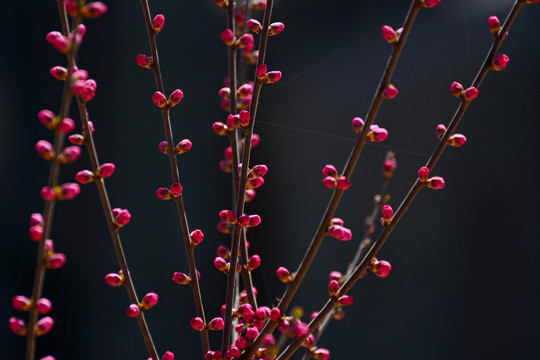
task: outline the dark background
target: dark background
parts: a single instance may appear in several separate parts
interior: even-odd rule
[[[392,274],[384,280],[369,275],[350,292],[356,300],[343,321],[332,323],[319,344],[332,350],[332,359],[536,359],[539,351],[539,302],[537,258],[539,254],[538,155],[540,54],[537,37],[540,5],[525,5],[501,50],[511,58],[506,71],[489,73],[458,130],[469,138],[464,148],[449,148],[433,172],[448,183],[444,191],[422,191],[379,255],[393,264]],[[321,184],[321,168],[329,162],[341,170],[355,139],[349,120],[365,115],[391,49],[379,33],[382,25],[402,26],[410,1],[276,1],[273,20],[286,23],[286,31],[270,40],[267,61],[270,69],[284,72],[280,83],[263,87],[256,129],[263,139],[253,154],[253,164],[266,163],[270,170],[248,211],[262,215],[263,224],[251,232],[253,248],[262,256],[262,267],[254,273],[261,304],[273,305],[284,289],[274,274],[277,267],[297,268],[331,194]],[[101,162],[115,162],[118,171],[107,182],[113,206],[130,209],[133,221],[120,233],[139,294],[158,291],[161,302],[146,314],[159,354],[171,349],[179,359],[201,358],[199,335],[188,326],[195,313],[190,289],[171,282],[173,271],[188,271],[173,203],[158,201],[154,190],[171,184],[168,160],[156,148],[164,138],[160,115],[150,99],[155,90],[152,73],[135,65],[135,54],[149,52],[139,1],[107,1],[110,10],[102,18],[89,21],[78,63],[98,82],[97,96],[88,105]],[[344,270],[363,232],[362,222],[380,185],[380,169],[386,150],[395,150],[399,165],[391,184],[391,205],[397,208],[436,144],[435,125],[449,122],[459,102],[448,91],[452,81],[470,84],[493,40],[486,23],[490,14],[505,18],[512,0],[457,0],[420,13],[392,80],[400,92],[395,100],[385,101],[376,122],[390,131],[385,143],[366,146],[338,214],[356,236],[348,243],[326,238],[315,265],[294,302],[303,306],[307,314],[321,307],[327,295],[327,275],[330,270]],[[4,1],[0,1],[0,27],[3,34],[0,61],[0,184],[3,257],[0,267],[0,345],[3,359],[23,359],[25,341],[9,332],[7,318],[26,315],[10,308],[10,299],[17,294],[31,295],[37,245],[27,238],[29,214],[42,211],[39,189],[47,183],[48,165],[36,155],[33,146],[40,139],[51,139],[51,134],[40,125],[35,115],[44,107],[58,112],[62,84],[49,76],[49,68],[66,62],[45,40],[47,32],[60,29],[55,1]],[[179,158],[190,227],[203,229],[206,239],[196,252],[207,316],[216,317],[224,300],[225,277],[212,267],[216,247],[229,239],[216,231],[217,212],[230,206],[230,177],[217,169],[227,140],[212,133],[211,123],[225,119],[217,94],[226,73],[226,48],[217,36],[225,27],[225,13],[210,0],[188,1],[151,1],[152,12],[166,15],[166,26],[158,38],[166,90],[183,89],[186,98],[172,112],[175,139],[191,138],[194,149]],[[44,295],[53,302],[54,330],[38,340],[38,358],[50,354],[59,359],[147,359],[146,351],[135,321],[124,315],[129,302],[124,290],[105,285],[103,276],[119,269],[94,185],[86,185],[77,200],[58,203],[51,235],[59,252],[68,255],[65,268],[47,272]],[[79,162],[62,168],[61,182],[73,181],[75,172],[89,167],[85,149]],[[212,334],[212,347],[217,350],[220,334]]]

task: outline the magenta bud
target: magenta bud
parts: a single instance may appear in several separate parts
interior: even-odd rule
[[[75,183],[66,183],[60,186],[60,195],[59,199],[64,200],[71,200],[75,198],[80,192],[80,188],[79,184]]]
[[[84,145],[85,142],[84,137],[83,135],[79,134],[73,134],[68,137],[68,139],[72,144],[77,145]]]
[[[383,162],[382,172],[385,179],[389,179],[392,175],[395,170],[396,166],[396,161],[394,160],[388,159]]]
[[[343,190],[349,189],[351,185],[350,181],[344,176],[342,176],[337,179],[337,188]]]
[[[190,283],[191,279],[187,274],[178,272],[175,272],[173,275],[173,281],[181,285],[186,285]]]
[[[460,146],[464,145],[467,140],[465,136],[462,134],[453,134],[448,140],[448,144],[451,146],[458,147],[462,147]]]
[[[171,107],[176,105],[181,101],[183,97],[183,93],[180,89],[176,89],[169,97],[168,102]]]
[[[107,10],[107,6],[101,2],[91,2],[89,3],[88,3],[82,8],[80,13],[83,17],[90,18],[96,18],[102,16]]]
[[[130,213],[127,209],[115,208],[112,210],[113,216],[115,219],[115,224],[119,227],[125,226],[129,222],[131,218],[131,214]]]
[[[440,140],[444,136],[447,130],[445,126],[442,124],[438,124],[436,128],[436,135]]]
[[[226,135],[230,132],[228,126],[221,122],[214,122],[212,126],[212,128],[216,134],[221,136]]]
[[[509,61],[509,57],[507,55],[503,54],[499,54],[493,59],[492,64],[493,69],[497,71],[501,71],[501,70],[505,69]]]
[[[383,90],[382,94],[385,99],[392,99],[396,97],[398,93],[398,90],[394,85],[390,84]]]
[[[276,272],[279,279],[280,280],[285,283],[289,283],[292,281],[292,277],[289,271],[289,270],[284,267],[279,267]]]
[[[326,176],[322,181],[324,186],[329,189],[333,189],[337,187],[338,183],[336,178],[330,176]]]
[[[50,312],[52,308],[52,304],[51,301],[45,298],[41,298],[36,301],[36,307],[37,311],[41,314],[46,314]]]
[[[64,266],[64,265],[66,261],[66,257],[64,254],[60,253],[54,253],[47,257],[46,263],[47,267],[51,269],[58,269]]]
[[[251,271],[259,267],[261,263],[261,259],[259,255],[254,255],[250,257],[247,264],[247,268],[250,272]]]
[[[172,199],[171,198],[171,194],[169,190],[169,189],[163,187],[156,189],[156,195],[159,199],[164,200]]]
[[[328,164],[323,167],[322,172],[325,177],[329,176],[333,177],[337,177],[338,174],[336,168],[332,165]]]
[[[58,159],[60,162],[65,164],[74,162],[79,158],[81,154],[81,150],[79,146],[67,146],[58,157]]]
[[[75,125],[74,121],[70,118],[64,118],[59,122],[58,126],[58,130],[64,134],[66,134],[74,130],[75,126]]]
[[[152,23],[152,29],[153,29],[155,33],[159,33],[162,29],[164,25],[165,21],[165,17],[161,14],[159,14],[155,16]]]
[[[316,348],[315,350],[311,351],[311,355],[314,359],[319,360],[329,360],[330,358],[330,352],[328,349],[322,348]]]
[[[38,118],[41,123],[45,126],[50,129],[54,128],[55,124],[54,123],[56,115],[53,112],[49,110],[43,109],[45,110],[41,110],[38,114]]]
[[[352,123],[353,129],[358,135],[360,133],[364,125],[364,121],[359,117],[356,117],[352,119]]]
[[[204,236],[203,232],[199,229],[195,229],[197,230],[192,231],[190,235],[191,244],[195,246],[196,245],[200,244],[203,240]]]
[[[16,334],[16,335],[25,336],[27,331],[26,330],[26,326],[25,322],[21,319],[13,317],[12,316],[9,320],[9,326],[12,332]]]
[[[47,186],[46,186],[42,188],[40,192],[40,196],[45,200],[47,201],[51,201],[55,199],[56,197],[56,193],[53,188],[51,188]]]
[[[179,183],[173,183],[172,185],[171,183],[170,193],[175,197],[179,196],[182,194],[183,188],[181,184]]]
[[[232,232],[232,228],[230,224],[223,221],[220,221],[217,226],[218,231],[224,234],[229,234]]]
[[[381,261],[377,261],[373,267],[374,274],[380,277],[386,277],[389,275],[391,268],[391,264],[387,261],[383,260]]]
[[[381,142],[385,140],[388,136],[388,132],[386,129],[378,127],[377,125],[371,125],[370,130],[367,135],[367,139],[372,142]]]
[[[230,259],[230,250],[226,247],[222,245],[219,245],[217,251],[216,250],[217,255],[225,259]]]
[[[430,172],[429,168],[425,167],[421,167],[418,171],[418,177],[420,182],[424,182],[427,181]]]
[[[283,31],[285,26],[283,23],[279,22],[273,22],[275,23],[271,23],[269,27],[269,36],[277,35]]]
[[[382,27],[382,34],[385,40],[389,43],[394,43],[398,40],[398,36],[395,30],[391,27],[387,25],[386,25]]]
[[[54,152],[52,144],[45,140],[40,140],[36,143],[35,147],[36,151],[40,157],[48,161],[52,160],[54,157]]]
[[[220,317],[216,317],[209,322],[208,327],[209,330],[222,330],[224,326],[224,320]]]
[[[453,82],[451,85],[450,89],[453,95],[459,98],[462,96],[464,89],[464,87],[458,82]]]
[[[41,319],[36,323],[35,328],[35,332],[36,336],[39,336],[47,334],[52,328],[54,324],[54,320],[50,317],[49,318],[48,316]]]
[[[221,271],[227,271],[229,265],[226,260],[220,257],[216,257],[214,260],[214,265],[216,268],[217,269]]]
[[[43,216],[39,213],[32,213],[30,217],[30,225],[33,226],[38,225],[43,226],[44,224],[44,220]]]
[[[231,345],[225,356],[226,359],[229,359],[233,357],[239,357],[241,354],[241,350],[235,345]]]
[[[333,225],[327,230],[329,231],[329,235],[339,240],[343,241],[347,241],[351,240],[352,236],[352,234],[351,230],[342,226],[338,225]]]
[[[110,273],[105,276],[105,282],[109,285],[115,287],[123,285],[124,279],[123,275],[116,273]]]
[[[442,0],[421,0],[423,6],[427,8],[433,8],[437,6],[441,1]]]
[[[153,94],[152,99],[155,105],[162,108],[166,106],[167,104],[167,99],[164,94],[158,91],[157,91]]]
[[[88,72],[85,70],[81,69],[77,69],[77,71],[74,67],[74,71],[71,76],[70,80],[72,81],[83,80],[87,80],[88,78]]]
[[[237,223],[241,226],[248,226],[250,222],[249,215],[245,214],[243,214],[238,218]]]
[[[255,327],[249,327],[246,331],[244,337],[248,342],[251,342],[255,340],[259,334],[259,330]]]
[[[136,63],[140,66],[146,68],[151,69],[153,65],[153,58],[144,54],[138,54],[136,57]]]
[[[252,31],[255,33],[260,34],[262,30],[262,26],[259,21],[258,21],[255,19],[251,19],[247,21],[247,27]]]
[[[64,36],[63,34],[58,31],[52,31],[47,34],[46,39],[46,40],[52,44],[55,49],[63,53],[68,53],[71,48],[71,42],[68,37]]]
[[[338,301],[340,305],[344,306],[348,306],[352,304],[353,302],[353,297],[348,295],[344,295],[340,297],[339,297]]]
[[[140,312],[139,306],[136,304],[130,304],[126,311],[126,315],[133,318],[138,316]]]
[[[262,64],[257,67],[256,75],[258,79],[259,80],[264,81],[266,77],[267,71],[267,66],[266,64]]]
[[[74,82],[72,89],[74,95],[80,96],[82,100],[87,101],[91,100],[95,96],[95,92],[97,88],[97,84],[95,80],[91,79],[87,80],[79,80]]]
[[[249,125],[250,121],[250,114],[248,111],[244,110],[241,110],[238,116],[239,118],[239,124],[237,125],[245,127]]]
[[[440,189],[444,188],[445,184],[445,182],[443,178],[438,176],[434,176],[434,177],[428,179],[426,183],[427,186],[434,189]]]
[[[267,174],[268,168],[266,165],[261,164],[253,167],[249,173],[250,176],[255,177],[261,177]]]
[[[106,164],[102,164],[99,168],[99,171],[101,175],[102,178],[106,178],[111,177],[115,170],[115,165],[112,163],[104,163]]]
[[[330,222],[332,224],[330,225],[334,225],[343,226],[344,225],[344,221],[340,218],[332,218]]]
[[[474,87],[471,87],[467,89],[466,88],[464,96],[465,100],[470,101],[474,99],[479,95],[479,91]]]
[[[14,309],[22,311],[27,311],[31,309],[32,303],[27,297],[20,295],[13,297],[12,301],[12,305]]]
[[[261,223],[261,219],[259,215],[250,215],[249,218],[249,223],[248,225],[249,227],[253,227],[257,226]]]
[[[191,318],[190,324],[192,328],[198,331],[202,331],[205,327],[205,325],[203,321],[200,317],[196,317],[192,319]]]
[[[225,29],[220,35],[220,36],[222,40],[226,45],[231,46],[234,44],[235,40],[234,34],[233,33],[231,29]]]
[[[237,221],[236,217],[233,211],[229,210],[222,210],[219,214],[220,219],[225,222],[231,224],[235,224]]]
[[[188,139],[184,139],[178,143],[175,148],[175,152],[178,154],[182,154],[188,151],[192,148],[192,142]]]
[[[341,281],[343,277],[343,274],[341,272],[337,271],[331,271],[329,274],[329,279],[332,280]]]
[[[496,16],[490,16],[488,20],[488,24],[491,31],[494,35],[498,35],[501,29],[501,24],[499,20]]]
[[[61,66],[56,66],[50,69],[50,74],[55,78],[59,80],[64,80],[64,82],[67,78],[68,72],[66,68]]]
[[[271,313],[270,316],[273,321],[277,321],[277,320],[281,319],[281,312],[279,308],[275,307],[271,309]]]
[[[230,92],[231,92],[229,87],[222,87],[218,92],[219,95],[222,99],[229,100],[230,96]]]
[[[45,252],[49,253],[49,254],[54,252],[54,244],[52,240],[50,239],[46,239],[44,243],[45,247]]]
[[[282,73],[279,71],[271,71],[266,74],[266,78],[265,82],[268,83],[274,83],[278,82],[281,78],[282,77]]]
[[[162,360],[174,360],[174,353],[170,352],[171,351],[166,351],[162,358]]]
[[[151,292],[149,293],[148,293],[144,296],[141,304],[143,309],[145,309],[145,310],[153,307],[157,304],[158,300],[158,296],[156,293],[152,292]]]
[[[338,293],[340,286],[337,280],[331,280],[329,283],[328,288],[330,297],[331,296],[336,296]]]
[[[168,145],[167,141],[163,141],[159,143],[158,147],[160,151],[164,154],[168,154]]]
[[[239,48],[244,48],[253,45],[254,41],[253,35],[251,34],[246,34],[248,33],[244,34],[236,41],[236,46]]]
[[[256,189],[262,186],[265,182],[264,178],[262,177],[256,177],[252,178],[249,178],[247,184],[247,188],[250,189]]]

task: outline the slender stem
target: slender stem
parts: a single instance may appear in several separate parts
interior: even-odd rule
[[[191,244],[187,216],[183,202],[183,197],[181,194],[175,201],[181,225],[185,249],[191,275],[191,281],[190,283],[193,293],[197,314],[205,323],[206,321],[205,314],[203,305],[194,253],[194,248]],[[152,20],[149,5],[147,0],[141,0],[142,7],[150,46],[152,54],[152,70],[154,74],[157,89],[165,95],[165,91],[161,74],[159,59],[156,41],[156,34],[152,27]],[[168,108],[163,108],[162,111],[163,124],[168,146],[168,154],[173,182],[180,183],[178,166],[174,146],[172,128],[170,120]],[[201,331],[201,339],[204,353],[210,351],[208,331]]]

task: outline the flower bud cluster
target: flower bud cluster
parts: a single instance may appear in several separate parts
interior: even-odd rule
[[[464,145],[467,140],[467,138],[462,134],[454,134],[448,138],[448,145],[455,147],[460,147]],[[443,124],[439,124],[436,128],[436,134],[439,139],[443,138],[447,130],[445,126]]]
[[[251,103],[253,88],[253,82],[248,82],[243,84],[237,89],[236,94],[236,98],[237,100],[236,105],[239,110],[248,110]],[[231,90],[228,86],[224,86],[226,87],[221,88],[218,93],[222,100],[221,100],[220,104],[223,110],[230,112],[230,102]]]
[[[220,219],[224,222],[233,225],[237,224],[243,227],[253,227],[257,226],[261,223],[261,219],[259,215],[250,215],[244,214],[237,218],[232,210],[222,210],[219,214]]]
[[[192,144],[190,140],[188,139],[184,139],[178,143],[174,148],[174,151],[176,155],[185,153],[191,149],[192,148]],[[168,155],[169,154],[169,150],[167,141],[163,141],[159,143],[158,147],[160,151],[164,154]]]
[[[174,199],[178,199],[182,193],[183,189],[182,185],[179,183],[175,183],[171,184],[170,189],[163,187],[157,189],[156,191],[156,195],[159,199],[164,200]]]
[[[385,140],[388,136],[388,132],[386,129],[382,128],[375,124],[370,126],[370,130],[367,136],[367,140],[373,142],[381,142]],[[360,134],[364,126],[364,121],[360,117],[356,117],[352,119],[352,123],[353,129],[355,133]]]
[[[434,189],[440,189],[444,188],[445,184],[445,182],[443,178],[439,176],[429,177],[430,170],[426,167],[421,167],[418,172],[418,178],[420,182],[425,184],[427,186]]]
[[[325,187],[329,189],[333,189],[337,188],[343,190],[350,188],[351,184],[349,180],[344,176],[338,176],[338,173],[336,169],[333,165],[327,164],[322,170],[324,177],[322,182]]]
[[[144,296],[142,301],[138,304],[130,304],[125,312],[128,317],[138,317],[141,311],[147,310],[153,307],[157,304],[158,300],[158,294],[153,292],[149,292]]]
[[[350,229],[344,227],[343,225],[344,223],[342,219],[338,218],[334,218],[331,220],[331,224],[328,229],[328,233],[330,236],[342,241],[347,241],[351,240],[352,236],[352,233]]]
[[[369,266],[369,267],[373,272],[376,275],[380,277],[386,277],[389,275],[391,268],[391,264],[387,261],[383,260],[379,261],[377,258],[373,258]]]
[[[283,74],[279,71],[272,71],[268,72],[267,70],[267,66],[266,64],[262,64],[257,67],[257,71],[256,72],[258,81],[265,83],[273,83],[277,82],[281,79],[282,75]]]
[[[78,182],[82,184],[86,184],[94,181],[100,178],[106,178],[111,177],[115,170],[115,165],[112,163],[103,163],[97,171],[93,172],[89,170],[81,170],[76,174],[75,178]]]
[[[113,210],[112,208],[112,213],[114,220],[115,225],[118,227],[122,227],[128,224],[131,218],[131,214],[130,213],[127,209],[115,208]]]
[[[45,261],[47,268],[52,269],[58,269],[64,266],[66,260],[66,256],[62,253],[58,253],[54,251],[54,242],[50,239],[45,240],[45,245],[46,257]]]
[[[74,183],[65,183],[65,184],[58,186],[51,187],[47,186],[43,187],[40,192],[40,196],[46,201],[61,200],[70,200],[75,198],[80,192],[80,188],[78,184]]]
[[[107,10],[107,6],[101,2],[81,2],[77,0],[65,0],[64,2],[67,13],[73,17],[95,18],[99,17],[104,14]]]
[[[167,98],[164,94],[159,91],[157,91],[153,94],[152,99],[155,105],[161,108],[167,109],[173,107],[179,103],[183,98],[183,92],[179,89],[175,89],[170,95],[168,99]]]
[[[38,118],[41,123],[50,130],[57,130],[64,134],[71,132],[75,128],[75,124],[73,120],[69,118],[65,118],[61,119],[60,117],[55,115],[52,111],[44,109],[38,113]]]
[[[458,82],[453,82],[450,88],[452,94],[458,98],[463,99],[467,101],[470,101],[476,98],[479,94],[479,92],[476,87],[470,87],[466,89]]]

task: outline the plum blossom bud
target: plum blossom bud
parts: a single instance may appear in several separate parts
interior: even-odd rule
[[[177,89],[169,96],[168,103],[171,107],[176,105],[181,101],[183,97],[183,92],[179,89]]]
[[[277,320],[281,319],[281,312],[279,308],[277,307],[275,307],[271,309],[270,317],[273,321],[277,321]]]
[[[329,176],[327,176],[322,181],[324,186],[329,189],[333,189],[337,187],[337,179],[333,177]]]
[[[75,183],[66,183],[60,186],[60,195],[58,198],[61,200],[71,200],[75,198],[80,192],[80,189],[79,184]]]
[[[350,181],[344,176],[342,176],[337,179],[337,188],[343,190],[349,189],[351,185]]]
[[[201,317],[196,317],[192,319],[191,318],[190,324],[192,328],[198,331],[202,331],[205,327],[205,325]]]
[[[55,49],[65,54],[69,52],[71,48],[71,43],[70,39],[58,31],[52,31],[47,34],[46,39],[46,40],[52,44]]]
[[[153,58],[144,54],[138,54],[136,57],[136,61],[139,66],[146,68],[151,69],[153,65]]]
[[[165,17],[161,14],[159,14],[155,16],[152,23],[152,28],[155,33],[159,33],[162,29],[164,25],[165,21]]]
[[[444,136],[447,130],[445,126],[442,124],[438,124],[436,128],[436,135],[440,140]]]
[[[129,223],[131,216],[130,212],[127,209],[115,208],[112,211],[114,219],[115,219],[115,223],[118,227],[122,227]]]
[[[170,192],[173,197],[177,197],[180,196],[183,190],[183,188],[181,184],[179,183],[175,183],[171,184]]]
[[[393,211],[392,207],[388,205],[384,205],[381,212],[382,216],[381,221],[382,225],[386,225],[390,224],[391,221],[393,216]]]
[[[232,129],[230,130],[228,126],[221,122],[214,122],[212,126],[212,128],[216,134],[221,136],[229,134],[230,131],[232,131]]]
[[[14,309],[22,311],[27,311],[31,309],[32,303],[27,297],[20,295],[13,297],[12,301],[12,305]]]
[[[126,315],[133,318],[138,316],[140,312],[139,306],[136,304],[131,304],[126,311]]]
[[[16,335],[25,336],[26,334],[26,326],[25,322],[21,319],[13,317],[12,316],[9,320],[9,326],[12,332],[16,334]]]
[[[61,133],[66,134],[74,130],[75,126],[75,125],[74,121],[70,118],[64,118],[59,122],[58,127],[58,129]]]
[[[122,274],[114,273],[110,273],[105,276],[105,282],[109,285],[115,287],[123,285],[124,279],[123,275]]]
[[[430,188],[436,189],[440,189],[444,188],[445,184],[445,182],[443,178],[438,176],[433,176],[435,177],[430,178],[427,180],[426,185]]]
[[[101,2],[90,2],[81,9],[81,15],[86,18],[95,18],[99,17],[104,14],[107,10],[107,9],[106,5]]]
[[[371,125],[367,137],[368,141],[375,142],[381,142],[385,140],[388,136],[388,132],[387,130],[376,125]]]
[[[352,304],[353,302],[353,297],[348,295],[344,295],[340,297],[339,297],[338,301],[340,305],[344,306],[348,306]]]
[[[113,175],[113,174],[115,170],[115,165],[112,163],[103,163],[99,168],[99,173],[100,173],[102,178],[107,178]]]
[[[427,8],[433,8],[437,6],[441,1],[442,0],[422,0],[422,5]]]
[[[46,109],[39,111],[38,116],[39,121],[45,126],[50,129],[54,129],[55,125],[55,119],[56,115],[51,111]]]
[[[94,181],[94,174],[92,171],[88,170],[81,170],[83,171],[79,171],[75,176],[75,178],[79,183],[83,184],[86,184],[91,182]]]
[[[52,328],[54,324],[54,320],[50,317],[49,318],[48,316],[41,319],[36,323],[35,328],[35,332],[36,336],[39,336],[47,334]]]
[[[371,268],[375,274],[376,275],[380,277],[387,277],[389,274],[391,269],[391,265],[388,261],[382,260],[381,261],[375,260],[372,264]]]
[[[501,29],[501,24],[499,20],[496,16],[490,16],[488,20],[488,24],[491,32],[496,36],[498,35]]]
[[[252,177],[261,177],[267,174],[268,168],[267,166],[263,164],[260,164],[255,166],[249,171],[249,176]]]
[[[290,274],[289,270],[284,267],[279,267],[276,272],[279,279],[280,280],[285,283],[289,283],[293,280],[293,276]]]
[[[226,247],[222,245],[219,245],[217,251],[216,250],[217,255],[225,259],[230,259],[230,257],[231,251]]]
[[[229,87],[224,87],[219,90],[218,94],[222,99],[229,100],[231,91]]]
[[[418,171],[418,177],[420,182],[424,182],[427,181],[430,172],[429,168],[425,167],[421,167]]]
[[[343,276],[343,274],[341,272],[337,271],[331,271],[329,274],[329,279],[331,280],[335,280],[339,282],[342,280]]]
[[[356,117],[352,119],[352,123],[353,129],[358,135],[360,133],[364,125],[364,121],[360,117]]]
[[[397,33],[391,26],[386,25],[382,27],[382,34],[385,40],[389,43],[393,43],[397,42],[398,38],[398,34]]]
[[[262,30],[262,26],[259,21],[258,21],[255,19],[251,19],[247,21],[247,27],[252,31],[258,34],[260,34]]]
[[[319,360],[329,360],[330,358],[330,352],[328,349],[322,348],[318,348],[312,351],[311,350],[311,355],[314,359]]]
[[[155,105],[162,108],[166,106],[167,104],[167,99],[164,94],[158,91],[157,91],[153,94],[152,99]]]
[[[156,189],[156,195],[159,199],[164,200],[166,200],[171,199],[171,195],[170,190],[164,187],[163,187]]]
[[[157,304],[158,300],[158,296],[156,293],[152,292],[150,292],[145,295],[141,303],[142,308],[145,310],[153,307]]]
[[[501,70],[505,69],[509,61],[509,57],[507,55],[503,54],[499,54],[493,59],[492,64],[492,68],[497,71],[501,71]]]
[[[464,89],[464,87],[458,82],[453,82],[451,85],[450,89],[453,95],[459,98],[462,96]]]
[[[282,77],[282,73],[279,71],[271,71],[266,74],[266,78],[265,82],[268,83],[274,83],[278,82],[281,78]]]
[[[195,229],[197,230],[192,231],[190,235],[190,241],[192,246],[195,246],[199,244],[203,241],[204,236],[203,232],[199,229]]]
[[[80,134],[73,134],[68,137],[68,139],[72,144],[77,145],[84,145],[85,141],[84,136]]]
[[[208,327],[209,330],[222,330],[224,326],[224,320],[220,317],[216,317],[209,322]]]
[[[343,241],[347,241],[351,240],[352,236],[352,234],[351,230],[342,226],[338,225],[333,225],[327,230],[329,231],[329,235],[339,240]]]
[[[465,136],[462,134],[454,134],[448,139],[448,143],[450,146],[459,147],[463,145],[464,145],[467,140]]]
[[[253,44],[254,43],[254,39],[252,34],[243,34],[236,42],[236,46],[239,48],[244,48]]]
[[[335,280],[331,280],[329,283],[328,287],[329,295],[332,296],[336,296],[338,293],[340,287],[339,282]]]
[[[214,265],[216,268],[217,269],[224,272],[228,271],[229,265],[226,260],[220,257],[216,257],[214,260]]]
[[[248,342],[251,342],[255,340],[259,334],[259,330],[255,327],[249,327],[246,331],[244,337]]]
[[[257,69],[256,73],[258,80],[264,81],[266,77],[267,71],[267,66],[266,64],[262,64],[258,66]]]
[[[386,86],[386,87],[382,92],[383,97],[386,99],[392,99],[396,97],[398,93],[398,90],[394,85],[390,84]]]
[[[343,226],[344,225],[344,221],[340,218],[332,218],[330,222],[332,224],[330,225],[334,225]]]
[[[257,226],[261,223],[261,219],[260,216],[255,214],[256,215],[249,215],[249,222],[248,227],[253,227]]]
[[[396,166],[396,162],[395,159],[388,159],[383,162],[382,172],[385,179],[389,179],[392,175],[395,170]]]
[[[222,210],[219,214],[220,219],[225,222],[230,224],[234,224],[238,221],[237,220],[236,216],[232,210]]]
[[[261,259],[259,255],[253,255],[248,259],[247,268],[250,271],[254,270],[259,267],[261,263]]]
[[[184,273],[176,272],[173,275],[173,281],[180,285],[186,285],[190,283],[191,279],[191,277]]]
[[[54,253],[47,257],[46,262],[46,266],[51,269],[58,269],[64,266],[64,265],[66,261],[66,257],[64,254],[60,253]]]
[[[63,80],[65,81],[67,79],[68,71],[65,67],[60,66],[56,66],[50,69],[50,74],[55,78],[59,80]]]
[[[234,34],[233,33],[231,29],[225,29],[220,35],[220,36],[222,40],[226,45],[231,46],[234,44],[235,40]]]
[[[275,23],[271,23],[269,27],[269,36],[277,35],[283,31],[285,26],[283,23],[279,22],[273,22]]]
[[[174,353],[170,352],[171,351],[166,351],[162,358],[162,360],[174,360]]]
[[[74,83],[72,89],[74,95],[80,96],[82,100],[87,101],[91,100],[95,96],[95,92],[97,88],[97,84],[95,80],[91,79],[87,80],[79,80]]]
[[[324,176],[337,177],[338,174],[336,168],[332,165],[328,164],[323,167],[322,172]]]
[[[62,164],[71,163],[75,161],[80,157],[81,153],[81,149],[77,146],[71,146],[64,148],[63,152],[58,156],[58,159]]]
[[[50,187],[46,186],[42,188],[40,192],[40,196],[45,200],[47,201],[51,201],[55,199],[56,197],[56,193],[54,189]]]
[[[40,140],[36,143],[35,147],[36,151],[40,157],[48,161],[51,161],[55,156],[52,144],[45,140]]]
[[[51,301],[45,298],[41,298],[37,300],[35,305],[37,310],[40,314],[46,314],[50,312],[52,308],[52,304]]]
[[[475,87],[471,87],[467,89],[466,88],[464,96],[465,100],[470,101],[474,99],[479,95],[479,91]]]

